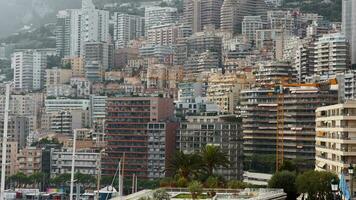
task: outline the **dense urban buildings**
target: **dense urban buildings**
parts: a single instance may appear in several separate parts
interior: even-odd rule
[[[93,0],[71,1],[62,5],[62,1],[57,0],[58,8],[46,7],[47,3],[32,2],[37,12],[25,16],[17,33],[0,39],[0,133],[4,128],[4,120],[8,118],[6,169],[6,190],[15,186],[16,177],[29,179],[44,174],[46,178],[41,185],[41,191],[51,187],[66,188],[74,157],[75,182],[88,194],[92,194],[94,188],[109,190],[108,185],[118,186],[117,180],[123,181],[124,195],[157,183],[167,186],[187,186],[196,176],[177,168],[191,157],[199,161],[199,179],[205,187],[217,177],[225,185],[239,181],[266,186],[268,181],[283,163],[295,165],[299,174],[314,169],[331,172],[340,175],[349,164],[354,164],[353,152],[353,117],[356,93],[355,52],[356,47],[355,2],[350,0],[342,0],[342,15],[335,1],[324,1],[318,4],[314,1],[250,0],[157,0],[114,2]],[[224,163],[210,169],[203,157],[206,149],[215,149]],[[5,115],[6,84],[10,84],[9,116]],[[34,182],[16,185],[16,187],[36,187]],[[42,13],[45,19],[33,22],[28,18],[42,17]],[[172,167],[180,154],[184,159]],[[81,183],[84,176],[91,183]],[[0,29],[0,35],[6,27]],[[123,180],[117,174],[123,174]],[[74,145],[76,149],[72,158]]]
[[[154,135],[165,140],[170,138],[174,131],[173,127],[165,123],[173,118],[173,102],[171,98],[149,97],[121,97],[117,98],[109,98],[107,101],[107,106],[105,122],[105,131],[107,142],[107,157],[104,157],[102,164],[103,175],[114,175],[117,165],[114,161],[120,159],[125,160],[125,176],[132,176],[133,173],[142,178],[158,178],[163,176],[159,173],[164,165],[158,166],[157,172],[149,170],[155,162],[166,162],[156,151],[161,151],[168,160],[170,155],[163,152],[168,152],[172,153],[174,146],[165,146],[157,144],[161,148],[151,146],[157,150],[149,149],[149,146],[154,144],[149,141]],[[151,158],[161,158],[161,161],[156,161]],[[151,127],[158,126],[157,130]]]

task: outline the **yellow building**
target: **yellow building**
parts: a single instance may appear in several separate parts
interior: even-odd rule
[[[84,62],[82,58],[80,57],[72,57],[74,58],[69,58],[64,60],[64,63],[65,61],[66,65],[69,65],[72,71],[72,76],[75,77],[85,77]]]
[[[208,100],[218,105],[221,111],[225,113],[236,113],[239,102],[239,95],[241,90],[248,88],[250,81],[244,73],[231,73],[227,74],[217,73],[209,76],[208,81],[208,85],[207,94]]]

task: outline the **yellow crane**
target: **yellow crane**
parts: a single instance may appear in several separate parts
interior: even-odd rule
[[[338,84],[336,79],[332,79],[324,83],[286,83],[286,79],[282,77],[279,84],[275,85],[275,92],[277,96],[277,112],[276,139],[276,171],[278,172],[284,161],[284,88],[297,87],[321,87],[325,85],[334,85]]]

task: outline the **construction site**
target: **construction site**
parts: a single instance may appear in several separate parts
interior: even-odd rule
[[[276,72],[273,70],[268,73],[263,72],[263,79],[268,81],[262,81],[260,86],[249,90],[245,90],[241,91],[241,114],[243,122],[244,145],[245,167],[249,170],[256,170],[253,161],[254,157],[259,156],[271,159],[267,162],[275,166],[270,166],[266,172],[270,173],[280,168],[284,159],[296,160],[303,165],[299,167],[312,169],[315,165],[315,112],[316,108],[327,105],[331,105],[338,102],[337,89],[335,80],[322,83],[306,83],[308,84],[295,83],[292,75],[287,70],[285,74],[281,73],[281,65],[275,65]],[[268,65],[270,69],[274,68],[273,65]],[[261,73],[257,75],[261,76]]]

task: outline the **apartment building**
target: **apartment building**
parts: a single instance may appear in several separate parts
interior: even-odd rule
[[[192,28],[193,32],[194,33],[198,32],[203,31],[205,26],[210,25],[212,25],[217,30],[220,26],[220,15],[221,9],[223,2],[223,0],[184,0],[183,3],[183,19],[184,23],[188,25]]]
[[[212,75],[208,78],[207,99],[211,102],[216,103],[219,107],[221,112],[226,113],[236,113],[239,102],[240,91],[248,88],[248,81],[246,77],[242,74],[229,73],[223,74],[216,73]]]
[[[172,45],[176,43],[179,34],[180,28],[180,27],[173,24],[165,24],[167,25],[154,26],[149,29],[146,36],[148,42],[153,44],[164,45]]]
[[[135,15],[131,15],[122,13],[114,13],[113,15],[114,27],[114,32],[113,39],[115,43],[115,47],[118,48],[122,48],[127,47],[130,41],[144,36],[145,32],[144,27],[144,17],[139,16]]]
[[[16,89],[27,90],[38,90],[44,88],[44,80],[45,70],[47,62],[47,55],[43,52],[36,50],[31,49],[27,50],[24,50],[16,52],[12,54],[11,63],[11,67],[14,71],[13,70],[14,76],[14,86]]]
[[[177,18],[177,10],[176,8],[168,7],[150,6],[145,8],[145,32],[147,33],[148,30],[155,26],[156,26],[175,23],[175,22]]]
[[[105,77],[105,71],[110,68],[109,67],[109,48],[110,50],[108,43],[102,42],[86,42],[84,48],[84,59],[85,77],[90,81],[103,81]]]
[[[348,175],[348,168],[350,164],[354,165],[356,162],[356,147],[355,143],[356,133],[356,101],[350,100],[344,103],[320,107],[316,109],[316,143],[315,147],[316,151],[315,158],[316,161],[315,166],[315,170],[322,171],[328,171],[337,174],[343,173]],[[345,177],[349,180],[349,175]],[[353,191],[356,189],[354,184]]]
[[[9,141],[7,142],[6,161],[7,165],[6,166],[6,176],[8,176],[15,175],[18,171],[18,150],[19,150],[17,141]],[[2,160],[2,152],[0,152],[0,157]],[[2,143],[1,141],[0,146],[2,149]],[[1,139],[2,141],[2,138]]]
[[[243,18],[242,25],[242,35],[245,35],[250,42],[254,42],[256,38],[256,30],[257,30],[263,29],[263,24],[262,17],[260,16],[246,16]]]
[[[79,173],[92,175],[96,176],[99,172],[101,164],[101,157],[100,153],[98,153],[91,149],[77,149],[76,153],[75,166],[75,173]],[[67,173],[71,173],[72,157],[72,148],[64,148],[62,149],[52,149],[51,152],[51,166],[50,164],[51,178],[61,174]]]
[[[52,85],[56,85],[67,84],[69,83],[72,76],[72,71],[69,69],[51,68],[53,69],[46,69],[46,73],[45,77],[46,79],[45,84],[46,82],[46,88],[47,88]]]
[[[335,33],[333,34],[328,34],[324,35],[318,39],[315,43],[315,74],[319,75],[323,75],[332,73],[334,74],[344,72],[350,68],[350,63],[349,46],[348,41],[345,36],[339,33]]]
[[[56,112],[64,110],[88,110],[89,108],[89,100],[87,99],[75,99],[61,98],[53,99],[49,98],[51,99],[46,99],[44,103],[45,105],[46,112]]]
[[[27,147],[20,150],[18,156],[18,170],[26,175],[31,175],[35,173],[38,173],[42,171],[42,149],[38,149],[37,147]]]
[[[106,152],[107,156],[103,157],[102,165],[103,163],[103,175],[114,175],[117,165],[116,160],[125,160],[125,176],[130,176],[135,173],[137,177],[146,178],[152,175],[153,177],[160,174],[150,174],[149,167],[153,166],[154,163],[147,163],[152,156],[148,147],[150,145],[154,145],[148,142],[148,128],[150,128],[150,124],[164,124],[164,122],[168,122],[173,116],[173,100],[168,98],[154,97],[120,97],[116,98],[111,98],[107,99],[107,112],[105,122],[105,132],[107,144]],[[160,151],[170,151],[169,148],[174,148],[174,146],[165,146],[164,148],[160,148]],[[164,136],[161,128],[157,133],[159,137]],[[154,129],[149,133],[156,134]],[[168,134],[168,129],[165,133]]]
[[[225,153],[226,153],[231,163],[228,169],[221,169],[223,168],[216,169],[217,174],[221,175],[227,179],[242,179],[243,169],[242,155],[243,149],[241,128],[235,116],[218,116],[220,115],[212,116],[206,116],[203,115],[199,116],[187,116],[185,121],[181,122],[179,130],[177,132],[177,137],[176,146],[177,150],[187,153],[200,152],[203,147],[210,145],[218,146]]]
[[[298,86],[296,87],[284,87],[283,113],[284,131],[284,157],[288,159],[301,159],[303,167],[310,169],[314,168],[315,162],[315,111],[319,106],[328,105],[336,103],[338,99],[337,92],[328,88],[309,86]],[[273,86],[271,89],[267,88],[258,88],[241,91],[241,104],[243,125],[242,125],[244,136],[244,154],[247,160],[252,156],[257,155],[276,155],[276,149],[277,110],[279,102]]]

